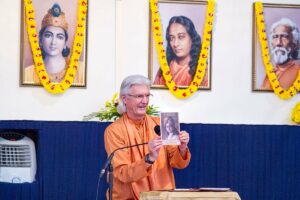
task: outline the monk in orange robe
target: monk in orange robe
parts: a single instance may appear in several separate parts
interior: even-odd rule
[[[198,59],[200,54],[201,44],[201,40],[200,36],[197,32],[193,23],[190,19],[184,16],[173,16],[170,20],[166,32],[167,48],[166,50],[167,60],[173,80],[177,86],[189,86],[194,77],[195,73],[198,63]],[[165,81],[163,76],[161,70],[158,70],[153,85],[165,85]],[[200,86],[208,86],[207,68],[205,72],[204,78]]]
[[[154,117],[146,115],[146,110],[149,102],[150,92],[150,80],[140,75],[135,75],[125,78],[121,85],[120,94],[120,101],[118,107],[118,112],[123,116],[106,128],[104,136],[105,147],[108,157],[116,148],[148,142],[148,144],[136,147],[129,148],[117,151],[112,161],[114,170],[112,198],[115,200],[139,199],[139,193],[153,190],[169,190],[175,188],[175,182],[172,168],[184,168],[189,164],[191,157],[188,147],[189,135],[186,131],[181,131],[179,134],[180,145],[176,146],[163,146],[161,138],[154,131],[154,127],[160,123],[159,117]],[[109,192],[107,191],[107,199]]]
[[[277,65],[274,69],[274,71],[276,75],[281,87],[286,90],[290,88],[288,87],[291,87],[297,78],[299,71],[300,67],[292,60],[289,61],[289,62],[283,65]],[[272,88],[272,87],[267,76],[266,76],[264,80],[262,85],[262,89],[267,89],[271,90]]]
[[[300,67],[295,61],[298,57],[299,46],[300,42],[300,35],[299,30],[297,26],[294,22],[287,18],[283,18],[271,25],[271,50],[273,63],[275,63],[274,71],[276,75],[280,85],[284,89],[288,89],[292,86],[296,79],[297,79]],[[261,86],[262,89],[273,89],[268,78],[267,74]]]

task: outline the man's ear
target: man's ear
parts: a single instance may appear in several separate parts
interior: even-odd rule
[[[121,98],[125,106],[127,104],[127,100],[126,95],[122,95]]]

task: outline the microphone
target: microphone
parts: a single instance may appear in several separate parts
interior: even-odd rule
[[[159,136],[160,136],[160,126],[158,125],[157,124],[154,128],[155,133]]]

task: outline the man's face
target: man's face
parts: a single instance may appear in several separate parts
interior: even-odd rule
[[[182,25],[178,23],[174,23],[170,25],[169,33],[170,39],[170,44],[173,51],[175,55],[179,58],[183,59],[189,56],[190,56],[190,52],[192,44],[192,40],[190,36],[187,32],[186,28]]]
[[[143,119],[146,114],[146,112],[149,101],[150,92],[148,87],[144,85],[133,85],[130,90],[129,94],[128,95],[124,95],[121,97],[126,106],[126,110],[127,114],[131,119],[138,120]]]
[[[63,54],[61,54],[63,50],[66,46],[66,37],[64,29],[60,28],[62,27],[48,26],[45,30],[42,35],[42,44],[43,48],[47,55],[48,56],[52,56],[52,57],[56,56],[60,56]]]
[[[290,27],[283,25],[278,25],[274,30],[272,36],[272,57],[275,64],[282,64],[288,61],[292,52],[293,51],[295,46],[292,41],[293,41],[293,36],[292,36]]]

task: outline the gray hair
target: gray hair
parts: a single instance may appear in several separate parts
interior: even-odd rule
[[[290,27],[293,40],[293,42],[295,45],[295,47],[294,52],[292,56],[295,60],[298,56],[299,47],[300,41],[300,35],[298,27],[296,23],[291,20],[287,18],[281,18],[280,20],[272,24],[271,29],[270,39],[271,38],[273,38],[274,30],[276,28],[281,25],[285,26]],[[271,42],[273,40],[270,40],[270,44]]]
[[[149,79],[141,75],[132,75],[128,76],[123,80],[120,88],[119,97],[119,102],[117,108],[118,113],[122,115],[122,114],[126,112],[126,107],[121,97],[124,95],[125,95],[129,94],[130,90],[133,85],[144,85],[148,87],[149,89],[151,84]]]

